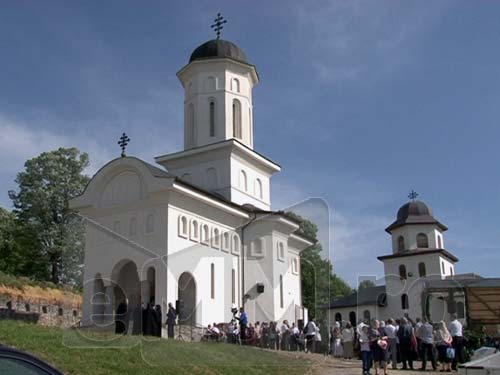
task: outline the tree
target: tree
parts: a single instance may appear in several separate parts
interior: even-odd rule
[[[327,315],[327,309],[331,300],[334,296],[338,298],[346,296],[352,293],[352,290],[346,282],[333,273],[333,268],[330,261],[321,257],[322,248],[321,244],[317,241],[317,235],[318,229],[316,224],[297,215],[289,212],[289,215],[300,221],[300,226],[299,233],[315,242],[315,243],[301,252],[301,272],[302,292],[303,306],[307,308],[310,315],[318,321],[325,322]]]
[[[11,274],[18,274],[20,269],[22,268],[23,258],[22,251],[16,238],[18,231],[16,218],[14,214],[0,207],[0,271]]]
[[[361,281],[358,286],[358,290],[374,287],[377,285],[371,280],[366,279]]]
[[[78,265],[82,263],[84,230],[82,222],[68,206],[69,199],[82,193],[89,179],[82,171],[88,166],[88,155],[75,148],[61,148],[57,150],[43,153],[25,162],[25,169],[17,175],[16,182],[19,186],[19,192],[11,195],[15,208],[14,213],[23,230],[23,235],[18,241],[33,253],[26,267],[33,273],[29,276],[39,279],[51,281],[56,284],[63,282],[74,282],[79,273]]]

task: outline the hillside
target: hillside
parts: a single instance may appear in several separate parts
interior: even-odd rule
[[[290,375],[308,373],[313,365],[291,353],[280,353],[249,347],[243,347],[221,343],[187,343],[175,341],[144,339],[140,337],[118,337],[114,335],[92,334],[71,330],[64,331],[58,328],[40,326],[6,320],[0,322],[0,343],[14,347],[35,354],[70,375],[105,375],[142,374],[146,375],[187,374],[285,374]],[[83,338],[82,333],[88,336]]]

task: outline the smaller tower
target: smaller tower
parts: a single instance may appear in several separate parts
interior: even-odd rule
[[[444,248],[444,242],[443,233],[447,230],[446,226],[434,218],[431,208],[423,202],[415,199],[417,194],[410,195],[411,200],[398,209],[396,220],[385,229],[392,236],[392,254],[378,257],[384,264],[384,271],[388,301],[387,314],[391,316],[401,316],[401,312],[406,313],[413,317],[422,316],[422,305],[421,296],[424,286],[424,281],[430,278],[443,279],[455,274],[454,266],[458,259]]]

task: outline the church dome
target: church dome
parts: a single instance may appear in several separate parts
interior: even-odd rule
[[[418,200],[414,200],[406,203],[400,207],[397,213],[397,217],[395,221],[385,230],[389,233],[395,229],[406,225],[425,224],[430,224],[435,225],[444,231],[448,228],[433,217],[433,213],[431,209],[428,205],[423,202]]]
[[[231,42],[225,40],[219,39],[214,39],[206,42],[196,48],[192,53],[189,60],[190,63],[196,60],[206,59],[223,58],[227,58],[231,59],[248,64],[249,64],[248,60],[245,54],[238,46]]]
[[[411,216],[432,216],[432,212],[431,208],[421,201],[416,200],[407,203],[400,207],[397,213],[397,220],[404,220]]]

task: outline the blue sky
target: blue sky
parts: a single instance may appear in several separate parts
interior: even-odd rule
[[[381,275],[383,266],[374,257],[390,252],[390,239],[383,229],[390,224],[412,188],[433,208],[436,217],[451,228],[445,235],[446,247],[461,259],[456,272],[475,272],[488,276],[500,275],[496,267],[500,262],[500,165],[500,49],[499,2],[443,1],[240,1],[33,1],[4,1],[0,13],[0,155],[2,162],[0,173],[0,204],[8,207],[7,189],[15,188],[14,179],[25,159],[56,147],[74,145],[91,154],[91,172],[120,153],[115,141],[124,130],[132,139],[128,152],[152,162],[154,156],[178,150],[182,144],[182,88],[174,74],[185,65],[193,48],[213,37],[209,26],[218,10],[229,20],[222,37],[238,44],[257,67],[262,82],[254,89],[255,149],[282,165],[283,173],[273,178],[273,208],[282,208],[311,197],[323,197],[330,209],[331,250],[336,272],[353,284],[359,275]]]

